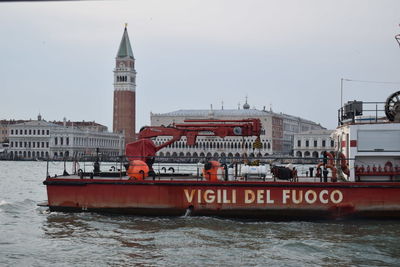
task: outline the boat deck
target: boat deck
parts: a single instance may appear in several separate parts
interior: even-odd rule
[[[48,178],[58,179],[85,180],[116,180],[129,181],[127,180],[136,181],[142,181],[130,178],[130,177],[125,175],[121,176],[116,173],[115,176],[86,176],[82,177],[76,174],[68,175],[63,175],[51,177]],[[170,175],[157,175],[154,177],[145,177],[144,181],[186,181],[190,182],[197,181],[208,181],[201,176],[189,175]],[[283,179],[279,179],[271,177],[260,178],[258,177],[237,177],[237,178],[226,180],[228,182],[242,182],[246,181],[251,182],[257,182],[261,183],[266,182],[296,182],[296,181]],[[324,178],[314,177],[298,177],[297,182],[322,182]],[[220,179],[221,182],[225,181],[224,179]],[[330,178],[327,179],[330,181]]]

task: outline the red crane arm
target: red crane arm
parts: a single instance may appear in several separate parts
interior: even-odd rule
[[[163,126],[149,126],[142,128],[139,134],[139,140],[126,145],[126,154],[128,157],[132,157],[144,160],[149,157],[154,157],[156,152],[165,147],[181,139],[182,136],[186,136],[186,141],[188,145],[192,145],[196,144],[197,136],[218,136],[222,138],[229,136],[259,136],[261,132],[261,124],[259,119],[249,119],[245,120],[185,120],[185,122],[190,122],[190,124],[186,123],[167,127]],[[159,136],[173,136],[170,140],[157,147],[150,139]]]
[[[172,127],[156,126],[152,126],[154,127],[145,127],[140,131],[138,141],[135,142],[140,142],[140,140],[154,138],[154,137],[163,136],[172,136],[172,138],[168,141],[159,146],[155,146],[156,150],[157,151],[179,140],[184,135],[182,131],[176,128]]]

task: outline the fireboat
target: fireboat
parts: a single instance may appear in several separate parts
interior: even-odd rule
[[[157,171],[154,166],[158,159],[156,152],[179,140],[185,140],[188,145],[196,145],[197,136],[260,136],[261,124],[258,119],[236,120],[188,120],[183,123],[169,126],[145,127],[140,130],[138,141],[126,145],[126,154],[112,171],[101,171],[100,162],[96,159],[90,171],[83,171],[77,166],[71,175],[64,171],[63,175],[48,176],[43,183],[47,189],[48,202],[44,205],[52,211],[91,212],[117,213],[150,216],[211,216],[274,220],[309,220],[366,218],[375,219],[400,219],[400,90],[389,96],[385,102],[370,102],[354,101],[348,102],[338,110],[338,126],[332,136],[335,141],[335,153],[326,152],[315,167],[317,177],[298,177],[296,170],[293,166],[281,166],[274,164],[273,158],[261,158],[257,160],[258,166],[250,165],[242,160],[232,159],[222,162],[217,159],[198,159],[197,173],[169,173]],[[171,138],[157,147],[152,140],[160,135]]]

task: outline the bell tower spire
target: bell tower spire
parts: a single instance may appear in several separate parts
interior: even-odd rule
[[[126,144],[135,140],[135,102],[136,80],[135,60],[128,34],[127,27],[126,23],[115,61],[116,63],[114,71],[114,97],[113,120],[113,132],[124,132],[125,136],[125,142]]]

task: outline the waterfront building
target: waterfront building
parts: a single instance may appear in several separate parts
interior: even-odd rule
[[[157,154],[160,156],[168,156],[209,157],[222,157],[233,158],[244,157],[253,158],[259,156],[267,156],[272,154],[289,155],[293,154],[293,135],[303,129],[311,130],[318,129],[324,129],[321,125],[314,122],[290,115],[265,110],[250,109],[250,105],[246,102],[242,109],[200,110],[181,110],[160,114],[151,113],[151,126],[170,125],[177,123],[181,123],[187,119],[206,119],[229,120],[238,120],[252,118],[256,118],[260,119],[262,126],[262,133],[260,137],[261,145],[261,149],[254,149],[253,144],[256,137],[227,137],[223,138],[215,137],[198,137],[196,145],[190,147],[186,145],[185,136],[179,141],[165,148]],[[170,137],[157,137],[155,140],[157,146],[167,141]]]
[[[37,120],[33,120],[15,124],[9,126],[9,156],[13,159],[25,159],[48,158],[61,159],[66,158],[79,157],[85,155],[94,155],[98,147],[99,152],[108,156],[115,156],[123,154],[124,144],[124,138],[123,134],[113,133],[108,132],[106,126],[93,122],[67,122],[65,118],[63,122],[48,122],[42,119],[39,115]]]
[[[299,133],[294,134],[294,143],[293,149],[295,157],[308,157],[317,158],[323,156],[323,152],[326,151],[330,152],[334,150],[334,140],[330,137],[334,130],[319,129],[321,130],[311,130]]]
[[[56,124],[42,120],[41,116],[39,115],[37,120],[33,120],[15,124],[9,126],[9,148],[10,158],[24,158],[28,159],[37,158],[49,158],[50,154],[50,130],[55,127],[61,127]]]
[[[56,127],[51,130],[50,150],[50,154],[54,158],[58,158],[81,157],[85,155],[95,155],[97,147],[102,155],[113,156],[123,155],[124,151],[124,134],[112,133],[105,131],[90,131],[75,127]]]
[[[8,140],[8,125],[5,120],[3,121],[4,120],[0,121],[0,143],[7,142]]]
[[[135,102],[136,80],[135,59],[132,50],[126,26],[125,27],[123,35],[115,61],[114,78],[114,92],[113,115],[113,132],[117,133],[124,132],[126,144],[135,140]]]
[[[0,120],[0,143],[8,143],[9,131],[9,126],[14,124],[21,123],[25,122],[25,120]]]

